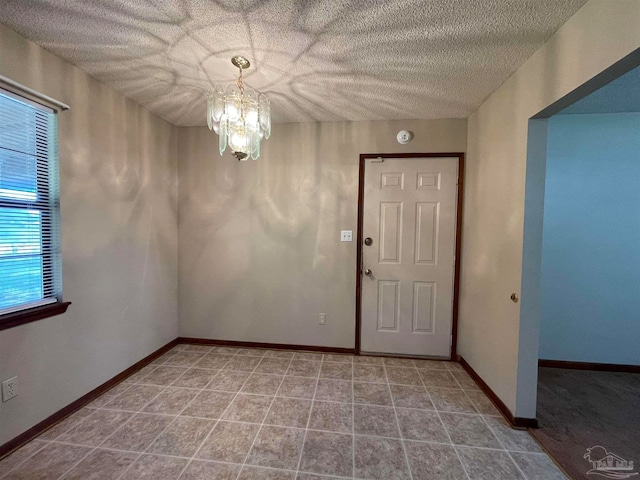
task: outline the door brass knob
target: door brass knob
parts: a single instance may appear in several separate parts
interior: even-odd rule
[[[364,270],[364,274],[367,276],[371,276],[372,275],[372,271],[368,268]]]
[[[364,244],[367,246],[371,246],[373,242],[372,238],[368,237],[366,239],[365,237]]]

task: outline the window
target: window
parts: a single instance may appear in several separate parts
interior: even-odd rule
[[[17,314],[35,314],[42,318],[59,312],[42,315],[49,307],[62,304],[62,292],[60,246],[57,134],[57,118],[54,110],[0,88],[0,328],[6,328],[9,323],[14,326]],[[23,323],[39,318],[30,318],[18,323]]]

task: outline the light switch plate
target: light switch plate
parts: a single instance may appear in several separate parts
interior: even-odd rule
[[[342,232],[341,230],[341,241],[344,242],[351,242],[352,240],[352,231],[348,230],[350,231],[343,230]]]

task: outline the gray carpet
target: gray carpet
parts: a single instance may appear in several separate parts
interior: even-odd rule
[[[606,478],[600,475],[586,474],[593,467],[588,460],[584,458],[588,448],[598,445],[622,458],[635,464],[634,472],[640,472],[640,374],[588,371],[551,368],[540,368],[539,372],[537,417],[541,428],[531,432],[560,465],[575,479],[583,479]],[[639,474],[629,478],[640,478]]]

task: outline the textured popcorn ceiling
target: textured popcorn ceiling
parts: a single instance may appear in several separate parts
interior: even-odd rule
[[[466,117],[580,7],[586,0],[276,0],[270,1],[248,0],[0,0],[0,22],[76,65],[104,83],[178,126],[205,125],[205,95],[212,84],[234,82],[238,70],[229,63],[233,54],[245,54],[254,65],[245,74],[245,84],[270,95],[274,121],[285,122]]]

